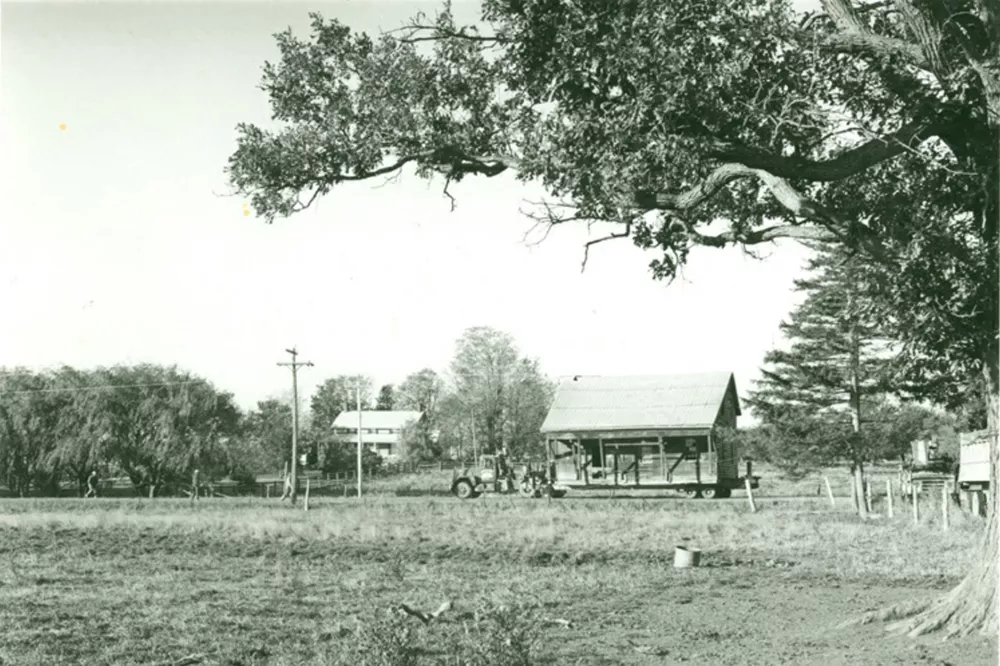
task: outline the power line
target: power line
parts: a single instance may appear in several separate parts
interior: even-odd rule
[[[191,380],[193,381],[175,382],[162,382],[148,383],[126,384],[112,384],[88,386],[87,387],[28,389],[9,391],[4,390],[0,387],[0,394],[7,395],[38,393],[71,392],[78,392],[107,389],[170,386],[179,386],[203,383],[207,383],[206,380]]]

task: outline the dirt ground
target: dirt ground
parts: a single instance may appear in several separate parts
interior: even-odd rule
[[[808,552],[779,541],[756,553],[741,549],[707,551],[699,569],[673,569],[671,554],[622,539],[622,548],[603,551],[516,549],[508,545],[490,546],[486,523],[478,533],[461,526],[462,515],[430,506],[403,536],[382,527],[375,541],[366,541],[363,522],[335,535],[303,536],[293,530],[351,523],[345,508],[294,516],[273,511],[238,509],[186,524],[175,515],[149,516],[142,510],[109,512],[107,517],[86,514],[36,515],[0,524],[0,662],[6,666],[176,664],[194,655],[200,664],[226,666],[305,666],[348,663],[336,659],[359,619],[403,602],[427,611],[452,598],[455,607],[426,627],[412,617],[404,620],[425,652],[416,664],[434,664],[433,646],[447,634],[459,632],[473,609],[487,597],[528,602],[541,639],[533,664],[802,664],[994,666],[998,643],[977,636],[944,642],[937,636],[915,639],[888,635],[881,624],[838,628],[839,623],[890,603],[939,594],[959,581],[957,575],[887,575],[885,568],[836,570],[828,563],[810,563]],[[605,513],[571,507],[552,510],[577,520],[602,521]],[[271,532],[253,532],[270,514],[288,517]],[[637,526],[670,512],[652,511],[634,517]],[[915,532],[899,532],[914,543],[931,543]],[[434,510],[444,527],[428,530]],[[611,521],[597,525],[605,535],[615,528]],[[778,517],[759,524],[774,532]],[[401,510],[390,506],[383,517]],[[611,517],[621,523],[627,512]]]
[[[608,617],[601,624],[607,634],[598,640],[589,626],[578,631],[580,642],[570,648],[573,637],[566,631],[555,652],[569,662],[590,653],[580,664],[724,664],[728,663],[837,666],[926,664],[961,666],[996,666],[997,642],[978,637],[944,642],[938,636],[914,639],[887,634],[883,625],[837,627],[842,622],[858,616],[860,612],[922,595],[934,595],[936,590],[916,587],[888,587],[862,583],[845,584],[777,573],[732,570],[722,573],[708,569],[689,576],[685,585],[678,586],[678,576],[666,574],[649,586],[649,597],[636,600],[634,608],[622,609],[623,599],[594,600],[592,617]]]

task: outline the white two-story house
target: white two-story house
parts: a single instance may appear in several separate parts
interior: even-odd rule
[[[425,415],[419,411],[361,411],[361,437],[363,445],[390,461],[398,458],[400,454],[400,438],[404,427],[410,423],[418,423]],[[357,411],[347,411],[341,413],[334,421],[333,428],[336,441],[351,444],[357,444],[359,421]]]

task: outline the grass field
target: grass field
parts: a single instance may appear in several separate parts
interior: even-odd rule
[[[789,501],[761,496],[758,513],[750,514],[744,501],[572,497],[551,502],[495,496],[465,503],[449,497],[402,497],[390,490],[366,499],[313,497],[309,513],[274,500],[70,499],[0,500],[0,664],[29,666],[47,664],[223,664],[227,665],[402,664],[949,664],[975,666],[995,664],[996,645],[978,637],[946,642],[889,636],[878,626],[838,628],[839,623],[882,605],[942,591],[957,582],[974,558],[981,522],[953,510],[950,530],[942,530],[938,509],[925,505],[922,525],[914,526],[907,510],[861,523],[841,500],[834,509],[825,498]],[[399,603],[431,611],[448,598],[454,606],[429,625],[388,611]],[[701,568],[674,570],[673,547],[684,544],[703,549]]]

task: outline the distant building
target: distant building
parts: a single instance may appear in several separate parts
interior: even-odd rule
[[[418,423],[425,417],[421,411],[361,411],[361,441],[368,449],[376,452],[387,460],[396,460],[400,454],[400,441],[403,429],[408,423]],[[347,411],[340,414],[333,423],[334,437],[336,441],[356,445],[358,437],[358,411]]]

